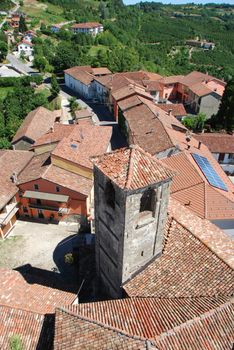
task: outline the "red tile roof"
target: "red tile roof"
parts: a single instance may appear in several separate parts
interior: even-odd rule
[[[79,28],[90,29],[102,26],[102,24],[97,22],[88,22],[84,23],[77,23],[73,25],[72,24],[72,28]]]
[[[24,39],[22,41],[17,44],[17,46],[22,45],[20,44],[25,44],[32,47],[33,45],[33,43],[28,41]]]
[[[55,114],[47,109],[43,107],[38,107],[38,108],[32,111],[27,115],[22,124],[16,133],[12,141],[13,144],[20,140],[22,137],[26,137],[34,141],[36,140],[49,130],[54,124],[55,120]]]
[[[108,146],[110,142],[112,132],[112,128],[108,126],[99,126],[93,125],[88,121],[85,120],[76,125],[72,133],[67,137],[62,140],[52,152],[52,157],[55,156],[61,158],[88,168],[92,169],[93,166],[89,158],[103,153],[107,151]]]
[[[142,104],[142,102],[138,95],[134,95],[129,97],[124,99],[125,100],[118,101],[118,105],[119,107],[122,111],[123,112],[131,108]]]
[[[46,133],[37,139],[35,143],[33,144],[32,148],[46,144],[55,143],[59,142],[60,141],[65,137],[66,137],[73,131],[74,127],[74,125],[67,125],[55,123],[52,130],[50,130]]]
[[[21,173],[19,174],[17,183],[20,184],[35,180],[41,178],[48,169],[51,163],[50,158],[50,151],[39,155],[35,155],[34,153],[34,156],[29,163]]]
[[[0,305],[24,310],[41,314],[53,313],[56,307],[68,304],[72,304],[76,298],[76,294],[71,293],[48,287],[41,284],[33,283],[27,283],[26,279],[27,275],[23,275],[17,271],[4,269],[0,269]]]
[[[51,164],[50,156],[49,152],[37,155],[33,157],[29,163],[21,173],[18,178],[18,185],[39,179],[43,179],[66,188],[73,191],[80,193],[86,196],[90,195],[91,190],[93,185],[93,181],[80,175],[74,173]]]
[[[233,347],[233,321],[234,307],[232,302],[228,302],[213,310],[207,312],[185,323],[170,330],[169,332],[161,334],[154,343],[158,350],[192,349],[199,350],[201,349],[206,350],[231,350]]]
[[[55,333],[54,350],[66,350],[64,349],[75,350],[79,349],[88,350],[141,350],[148,349],[147,343],[145,339],[141,339],[138,337],[133,337],[120,331],[88,319],[80,317],[68,310],[60,308],[56,310]],[[152,350],[158,350],[154,347],[151,347]]]
[[[231,295],[234,287],[234,270],[233,255],[234,249],[232,240],[214,225],[193,215],[190,211],[183,208],[177,203],[173,203],[172,210],[169,206],[169,217],[166,228],[165,237],[165,242],[162,256],[154,260],[150,265],[124,285],[124,289],[130,297],[187,298],[205,296]],[[173,209],[174,205],[179,209]]]
[[[187,206],[191,210],[201,217],[212,220],[219,219],[229,219],[234,218],[234,186],[210,152],[206,146],[202,144],[200,148],[198,148],[198,141],[192,136],[190,142],[186,142],[186,134],[170,129],[167,130],[171,138],[177,146],[182,152],[174,155],[168,158],[163,159],[162,162],[175,169],[177,173],[173,180],[171,189],[172,197],[176,199],[181,203]],[[221,190],[210,185],[201,170],[196,163],[192,156],[193,153],[200,155],[206,158],[227,187],[228,191]],[[190,147],[188,150],[188,143]]]
[[[111,74],[111,71],[106,67],[98,67],[96,68],[92,68],[92,74],[95,76],[102,75],[106,75]]]
[[[68,189],[82,194],[86,196],[90,195],[93,184],[92,180],[80,175],[76,174],[64,169],[58,167],[52,164],[51,165],[42,177],[44,179],[51,182],[59,185]]]
[[[92,116],[92,112],[88,109],[84,109],[80,110],[77,110],[75,113],[76,119],[91,118]]]
[[[234,153],[234,135],[227,134],[223,133],[205,133],[201,134],[194,134],[193,136],[198,140],[204,143],[212,153]]]
[[[149,99],[153,101],[153,97],[142,88],[137,86],[133,84],[129,84],[129,85],[123,87],[119,89],[114,91],[112,94],[112,95],[116,102],[117,101],[124,99],[135,94],[135,95],[139,95]]]
[[[179,76],[174,76],[164,77],[159,81],[161,82],[165,85],[168,85],[178,83],[182,81],[184,77],[183,75],[177,75]]]
[[[95,321],[104,325],[109,326],[122,331],[130,335],[136,335],[143,338],[154,339],[163,332],[165,332],[189,320],[199,316],[204,313],[221,305],[227,301],[228,297],[221,297],[217,298],[182,298],[174,299],[146,298],[130,298],[89,303],[87,303],[66,307],[66,310],[79,317]]]
[[[176,117],[177,116],[186,116],[187,114],[187,113],[183,105],[184,104],[179,103],[177,104],[157,104],[157,106],[167,112],[169,112],[171,109],[171,113]]]
[[[121,188],[129,190],[133,190],[145,187],[152,184],[170,179],[174,174],[171,169],[163,166],[161,162],[137,146],[130,146],[130,148],[125,148],[109,153],[100,156],[94,159],[94,164],[115,183]]]
[[[11,200],[18,191],[17,185],[12,182],[11,177],[14,173],[17,175],[23,170],[30,161],[33,156],[33,153],[28,151],[21,151],[5,150],[0,152],[0,170],[1,168],[0,175],[0,210]]]
[[[103,77],[96,78],[99,79],[105,78],[105,75],[110,75],[111,73],[109,69],[105,67],[93,68],[90,66],[75,66],[64,71],[64,73],[69,75],[78,80],[82,82],[83,84],[88,85],[92,82],[94,78],[99,75],[103,75]]]
[[[0,313],[1,317],[0,324],[0,344],[1,350],[10,350],[10,340],[14,336],[19,336],[24,350],[40,349],[47,350],[51,350],[53,343],[53,316],[46,316],[32,312],[27,311],[6,306],[0,306]]]
[[[198,84],[195,84],[189,87],[192,92],[196,95],[200,97],[203,96],[213,93],[213,91],[205,85],[201,83],[196,83]]]

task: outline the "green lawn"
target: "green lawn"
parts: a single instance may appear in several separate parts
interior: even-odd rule
[[[108,47],[103,45],[98,45],[96,46],[92,46],[89,51],[88,53],[89,55],[94,57],[96,56],[98,51],[100,50],[107,51],[108,49]]]

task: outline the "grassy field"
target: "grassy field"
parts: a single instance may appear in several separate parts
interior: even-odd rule
[[[106,51],[108,50],[108,47],[103,45],[99,45],[95,46],[92,46],[89,51],[89,53],[88,51],[89,55],[94,57],[98,54],[97,53],[99,50]]]
[[[40,25],[41,21],[42,22],[47,25],[49,25],[63,22],[66,20],[63,16],[63,10],[59,7],[51,4],[41,3],[35,0],[24,0],[24,5],[21,9],[32,21],[34,26]]]

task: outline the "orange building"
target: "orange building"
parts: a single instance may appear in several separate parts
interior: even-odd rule
[[[112,132],[112,127],[106,127],[94,126],[88,121],[83,121],[77,125],[55,125],[54,128],[37,140],[33,146],[34,152],[34,156],[31,161],[18,177],[18,181],[19,193],[17,198],[20,203],[19,214],[24,217],[37,218],[54,221],[58,221],[62,219],[71,220],[79,220],[90,215],[90,209],[92,198],[92,189],[93,185],[91,157],[108,151]]]

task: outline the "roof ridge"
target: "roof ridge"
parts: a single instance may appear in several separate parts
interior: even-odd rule
[[[125,185],[125,186],[127,189],[131,186],[130,185],[132,179],[134,168],[134,162],[135,148],[132,146],[130,146],[130,147],[129,164],[128,169]]]
[[[211,245],[209,245],[209,242],[203,238],[200,237],[192,230],[183,224],[181,222],[178,218],[177,220],[174,216],[172,218],[180,225],[185,229],[194,237],[199,240],[202,244],[206,246],[209,250],[229,267],[230,267],[232,270],[234,266],[234,262],[232,265],[232,262],[228,262],[221,256],[220,256],[219,252],[215,251],[214,247],[211,247]],[[201,220],[205,220],[209,221],[210,220],[200,218]],[[217,226],[217,230],[218,229],[222,232],[224,232],[219,229]]]
[[[104,328],[115,332],[119,334],[127,337],[131,339],[142,341],[147,341],[150,339],[135,335],[131,335],[131,334],[127,332],[122,330],[123,329],[116,328],[99,321],[83,316],[80,315],[71,310],[75,305],[68,305],[66,309],[66,307],[57,307],[55,311],[58,310],[59,310],[72,316],[82,320]]]
[[[233,305],[233,301],[231,300],[215,308],[208,311],[187,321],[179,325],[174,327],[167,331],[162,333],[154,339],[157,341],[158,341],[174,333],[171,332],[177,333],[176,332],[179,330],[186,327],[189,327],[194,324],[203,319],[210,317],[215,314],[219,311],[223,309],[225,309]]]

